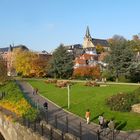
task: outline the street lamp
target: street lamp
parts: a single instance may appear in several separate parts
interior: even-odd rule
[[[70,85],[68,83],[67,87],[68,91],[68,110],[70,107]]]

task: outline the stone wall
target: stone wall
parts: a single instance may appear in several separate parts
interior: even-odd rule
[[[23,126],[17,122],[14,122],[12,118],[9,116],[4,115],[1,111],[0,114],[0,132],[2,136],[3,136],[5,140],[49,140],[49,139],[42,136],[38,133],[33,131],[33,130],[24,126]],[[56,129],[50,125],[45,122],[46,121],[41,121],[40,124],[41,126],[43,123],[43,128],[45,128],[45,131],[49,134],[48,136],[49,138],[51,133],[51,137],[52,136],[54,140],[62,140],[62,135],[63,135],[63,139],[66,140],[78,140],[80,139],[68,133],[63,134],[60,130]]]
[[[7,116],[1,113],[0,114],[0,131],[5,140],[47,140],[47,139],[39,135],[38,133],[34,133],[31,129],[27,128],[16,122],[12,122],[12,120]]]

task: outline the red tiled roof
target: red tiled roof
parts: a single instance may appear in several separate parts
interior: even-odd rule
[[[81,58],[77,59],[76,58],[75,63],[82,64],[86,64],[86,61],[83,59],[79,59]]]
[[[76,58],[74,62],[77,64],[86,64],[86,60],[90,60],[94,59],[92,60],[97,60],[97,55],[91,54],[86,54],[86,53],[80,56],[81,57],[76,57]]]

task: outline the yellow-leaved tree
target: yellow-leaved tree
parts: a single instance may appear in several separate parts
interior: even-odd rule
[[[0,55],[0,84],[2,84],[6,81],[8,80],[7,71],[7,67],[6,62]]]
[[[14,63],[13,63],[15,68],[17,72],[22,74],[22,76],[34,76],[38,77],[43,76],[47,74],[46,70],[47,68],[48,61],[47,57],[43,57],[41,56],[37,53],[26,50],[17,49],[13,51],[14,55]]]
[[[21,73],[23,75],[29,75],[30,74],[31,66],[31,60],[33,56],[33,53],[26,50],[19,49],[15,49],[13,52],[14,55],[13,60],[14,58],[13,63],[13,64],[15,68],[17,73]]]

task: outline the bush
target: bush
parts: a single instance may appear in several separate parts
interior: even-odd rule
[[[124,75],[120,76],[119,75],[118,81],[121,82],[130,82],[129,78],[128,80]]]
[[[70,84],[72,82],[68,81],[58,81],[56,84],[56,86],[60,88],[65,87],[67,87],[69,83]]]
[[[45,81],[46,84],[51,83],[57,83],[57,80],[55,79],[49,79]]]
[[[98,87],[101,85],[99,84],[94,81],[87,81],[85,84],[85,86],[89,86]]]
[[[5,97],[1,100],[0,101],[0,106],[1,106],[6,109],[12,111],[10,112],[14,112],[18,117],[27,116],[28,119],[33,119],[35,118],[37,114],[35,113],[37,113],[36,109],[32,108],[32,107],[29,103],[24,97],[23,93],[21,92],[19,88],[16,84],[16,83],[11,81],[11,82],[8,83],[3,86],[0,86],[0,92],[4,92],[3,91],[6,93]],[[33,113],[30,113],[31,112]]]
[[[36,120],[38,113],[38,111],[36,109],[32,108],[31,108],[21,117],[23,117],[31,122],[32,120],[32,122]]]
[[[127,93],[129,94],[124,93],[120,93],[116,95],[114,95],[110,97],[106,100],[107,105],[109,106],[111,110],[124,112],[131,111],[131,107],[133,104],[140,103],[140,88],[138,89],[132,93]]]
[[[111,71],[105,70],[102,72],[102,78],[106,78],[107,81],[115,81],[115,77],[112,73]]]
[[[110,109],[116,111],[130,111],[131,107],[132,106],[128,105],[126,97],[127,97],[126,94],[119,93],[119,94],[112,96],[111,97],[107,99],[107,105],[109,105]]]

